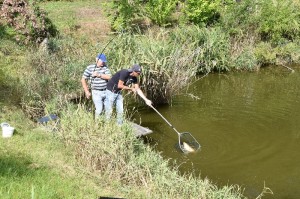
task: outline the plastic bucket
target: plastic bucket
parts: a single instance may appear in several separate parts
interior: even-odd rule
[[[2,131],[2,137],[7,138],[12,137],[14,131],[14,127],[12,127],[7,123],[1,123]]]

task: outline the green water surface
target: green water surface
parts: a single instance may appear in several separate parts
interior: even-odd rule
[[[189,132],[197,139],[201,146],[201,150],[194,154],[184,155],[175,147],[178,139],[176,134],[158,114],[151,109],[140,110],[136,118],[142,121],[142,125],[151,129],[155,132],[147,137],[148,142],[166,158],[171,158],[181,164],[179,168],[183,172],[194,172],[203,178],[207,177],[220,186],[231,184],[237,184],[245,188],[244,194],[250,198],[255,198],[260,194],[264,186],[269,187],[273,191],[274,195],[268,194],[262,198],[291,199],[300,199],[300,67],[294,67],[294,73],[283,67],[264,68],[257,72],[249,73],[211,74],[193,84],[185,95],[177,96],[174,100],[172,106],[157,106],[158,111],[180,132]]]

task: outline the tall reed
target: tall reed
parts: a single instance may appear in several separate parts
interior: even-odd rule
[[[170,103],[173,96],[180,93],[191,83],[193,78],[199,73],[206,73],[213,70],[220,70],[218,71],[230,70],[229,38],[224,34],[218,28],[214,29],[200,28],[196,26],[187,26],[185,27],[178,27],[170,31],[165,28],[150,30],[143,35],[139,34],[123,34],[116,38],[108,48],[108,55],[111,59],[110,66],[114,72],[122,68],[130,68],[133,63],[140,63],[143,67],[143,74],[141,79],[141,83],[150,99],[158,103]]]

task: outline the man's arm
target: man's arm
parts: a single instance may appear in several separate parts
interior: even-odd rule
[[[101,78],[106,80],[110,80],[112,75],[111,74],[110,70],[107,68],[105,72],[102,76]]]
[[[140,88],[138,84],[134,84],[134,88],[136,93],[143,99],[148,106],[151,106],[152,105],[152,101],[147,98],[144,94]]]
[[[107,74],[102,74],[101,73],[100,78],[107,80],[109,80],[111,77],[111,75]]]
[[[81,83],[83,88],[87,99],[89,99],[91,95],[91,93],[89,91],[86,79],[83,77],[82,76]]]
[[[105,80],[109,80],[111,77],[111,75],[109,74],[101,74],[98,72],[93,72],[92,77],[97,77]]]
[[[124,85],[124,81],[120,80],[118,82],[118,89],[125,90],[130,90],[134,91],[134,89],[128,86],[126,86]]]

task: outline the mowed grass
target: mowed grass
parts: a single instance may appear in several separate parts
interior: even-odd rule
[[[88,190],[84,190],[84,187],[78,187],[78,182],[75,181],[79,179],[75,179],[71,177],[66,178],[61,176],[57,171],[54,171],[46,165],[41,164],[33,161],[32,157],[29,157],[22,153],[13,153],[10,151],[5,150],[1,149],[0,168],[0,188],[0,197],[3,198],[72,198],[73,196],[77,198],[84,198],[84,196],[95,197],[95,193],[91,194],[92,191]],[[78,189],[82,191],[77,192]],[[7,148],[9,150],[12,148]]]
[[[105,1],[93,0],[75,0],[71,2],[65,1],[54,1],[42,3],[40,5],[41,8],[45,10],[48,14],[48,16],[52,22],[54,24],[61,34],[72,34],[72,37],[81,38],[87,38],[93,42],[96,43],[100,41],[105,40],[109,37],[108,35],[110,32],[110,25],[107,19],[104,15],[103,7],[102,3]]]
[[[90,198],[97,198],[102,195],[115,195],[104,187],[101,186],[101,179],[96,178],[86,175],[84,168],[77,167],[72,154],[72,149],[66,147],[58,140],[53,132],[47,132],[44,128],[35,126],[33,123],[25,118],[20,111],[1,106],[0,109],[0,122],[7,122],[16,128],[14,135],[10,138],[3,138],[1,130],[0,145],[0,199],[11,198]]]

